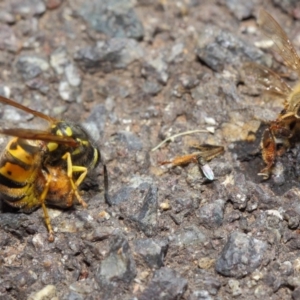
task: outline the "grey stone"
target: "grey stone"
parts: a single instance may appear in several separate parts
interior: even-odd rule
[[[50,56],[50,63],[52,67],[56,72],[58,74],[63,74],[64,71],[66,67],[69,63],[68,53],[64,47],[59,47],[52,52]]]
[[[149,190],[145,196],[142,206],[138,212],[135,215],[131,216],[131,220],[135,222],[138,228],[145,233],[146,236],[150,237],[154,235],[156,233],[158,225],[158,193],[157,195],[158,190],[156,186],[150,186]]]
[[[150,95],[153,96],[157,95],[162,89],[162,85],[157,82],[156,80],[148,80],[146,81],[145,81],[142,88],[145,93]]]
[[[48,90],[49,92],[49,87],[46,82],[46,81],[38,77],[37,77],[30,79],[25,82],[26,86],[33,90],[37,90],[43,94],[47,94]]]
[[[37,56],[23,55],[18,58],[16,65],[17,70],[21,73],[22,77],[26,80],[28,80],[36,77],[42,73],[43,72],[48,70],[49,69],[49,65],[46,59]]]
[[[197,227],[199,226],[190,226],[182,229],[176,232],[176,234],[175,234],[170,237],[171,241],[170,243],[173,245],[179,246],[180,247],[184,247],[190,245],[196,245],[204,243],[207,241],[207,238],[203,231],[202,231]]]
[[[87,130],[94,139],[96,141],[100,140],[104,132],[106,120],[107,120],[107,111],[104,105],[103,104],[99,104],[94,106],[90,114],[85,120],[82,124]]]
[[[150,283],[139,297],[138,300],[147,300],[151,299],[162,300],[168,300],[181,299],[183,296],[188,286],[188,283],[186,279],[182,277],[175,271],[171,269],[165,267],[155,271],[153,278]]]
[[[24,0],[22,1],[14,1],[12,4],[11,9],[14,14],[20,15],[24,17],[43,14],[46,10],[46,6],[43,0]]]
[[[203,226],[207,228],[215,228],[221,226],[223,222],[224,213],[225,201],[220,199],[218,200],[212,202],[214,203],[207,203],[200,207],[198,211],[196,213],[199,220],[199,223]]]
[[[153,179],[149,177],[143,177],[137,176],[132,178],[127,186],[122,186],[116,193],[111,196],[111,202],[116,205],[120,204],[129,200],[132,202],[140,201],[141,195],[142,194],[147,193],[147,192],[153,183]],[[132,215],[132,208],[130,208],[123,212],[127,215]],[[129,208],[127,204],[124,209]]]
[[[150,239],[139,239],[134,242],[135,246],[134,250],[138,254],[143,258],[147,265],[151,268],[159,268],[163,266],[164,264],[164,259],[167,253],[168,245],[167,241]]]
[[[108,72],[117,69],[124,68],[134,61],[140,59],[143,55],[143,51],[140,45],[136,41],[132,39],[120,38],[113,38],[106,41],[99,41],[96,45],[83,48],[79,50],[75,53],[74,58],[83,69],[93,72],[97,70],[102,70]]]
[[[68,64],[65,69],[65,74],[69,84],[73,87],[77,87],[80,86],[81,82],[81,78],[78,70],[74,64]]]
[[[131,250],[129,246],[128,241],[121,235],[117,235],[111,240],[109,254],[101,261],[100,265],[96,268],[95,275],[97,281],[100,289],[99,297],[102,299],[111,299],[111,295],[116,293],[122,290],[122,286],[130,283],[135,278],[136,274],[136,269],[135,262],[132,256]]]
[[[252,0],[246,1],[247,2],[242,2],[238,0],[225,0],[225,3],[229,10],[240,20],[246,19],[252,16],[253,10],[255,7],[256,3]]]
[[[20,50],[21,46],[21,44],[19,40],[17,38],[12,28],[12,27],[9,26],[5,24],[0,24],[0,49],[2,50],[6,50],[14,53]]]
[[[228,192],[229,198],[233,203],[234,207],[240,209],[244,209],[247,205],[247,203],[250,197],[246,180],[244,175],[242,174],[235,174],[234,177],[234,184],[230,184],[226,186],[226,188]]]
[[[215,276],[211,273],[205,270],[201,270],[197,269],[195,273],[195,280],[194,285],[195,283],[195,290],[198,292],[193,296],[196,296],[192,299],[209,299],[211,295],[215,297],[218,293],[221,287],[221,281]]]
[[[199,36],[198,42],[198,46],[196,50],[197,55],[201,61],[202,61],[207,65],[214,71],[222,71],[226,65],[239,66],[242,64],[241,58],[250,61],[255,61],[258,63],[263,63],[265,58],[263,52],[258,49],[252,45],[248,45],[246,42],[240,39],[235,35],[229,32],[213,26],[208,24],[204,29]]]
[[[150,57],[144,64],[144,66],[142,70],[143,75],[148,78],[154,78],[164,85],[166,84],[169,78],[168,64],[167,59],[163,54],[160,53],[153,57]]]
[[[136,136],[137,135],[132,132],[126,131],[121,131],[117,133],[117,140],[120,142],[125,144],[126,148],[131,151],[138,151],[142,150],[143,145],[140,138]]]
[[[217,259],[215,267],[217,272],[225,276],[240,278],[245,276],[249,274],[259,267],[263,259],[264,254],[267,249],[267,243],[254,238],[250,237],[245,234],[238,232],[234,232],[230,234],[227,242],[222,251],[218,259]]]
[[[123,0],[107,0],[99,1],[93,0],[88,2],[87,2],[80,8],[79,12],[81,15],[90,25],[93,28],[97,31],[102,32],[109,36],[114,37],[125,37],[130,38],[141,39],[144,33],[143,26],[141,22],[138,18],[135,12],[131,1]]]

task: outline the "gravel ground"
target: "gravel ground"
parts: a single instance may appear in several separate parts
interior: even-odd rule
[[[268,121],[275,119],[283,107],[281,100],[264,97],[255,85],[245,84],[242,68],[243,62],[252,61],[272,67],[280,73],[287,73],[279,60],[267,49],[268,41],[257,28],[255,20],[262,5],[280,23],[299,51],[300,47],[300,6],[298,1],[184,0],[101,0],[5,0],[0,3],[0,93],[25,105],[55,117],[83,123],[99,146],[109,174],[110,207],[104,200],[102,167],[98,168],[84,183],[82,194],[88,205],[87,210],[79,206],[67,210],[49,209],[56,240],[50,244],[41,209],[28,214],[18,213],[3,204],[0,218],[0,299],[61,299],[65,300],[98,299],[190,299],[300,299],[300,237],[299,233],[300,211],[299,191],[300,145],[296,146],[278,159],[274,174],[265,182],[257,174],[264,166],[259,150],[260,139]],[[210,183],[206,180],[196,164],[168,169],[159,163],[190,152],[190,146],[194,143],[223,145],[226,152],[209,162],[216,179]],[[44,122],[12,107],[0,105],[1,123],[7,127],[48,128]],[[209,131],[178,137],[155,151],[150,150],[169,136],[191,130]],[[3,149],[7,143],[8,138],[1,135],[0,142]],[[297,78],[290,73],[287,79],[293,84]]]

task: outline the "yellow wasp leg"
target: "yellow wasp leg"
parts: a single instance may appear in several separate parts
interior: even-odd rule
[[[41,204],[43,210],[45,223],[49,233],[49,238],[47,239],[51,242],[55,241],[54,240],[54,233],[51,224],[50,219],[47,208],[46,209],[45,201],[49,188],[50,183],[52,179],[52,178],[51,174],[48,174],[47,180],[42,193],[39,200]]]
[[[71,155],[68,151],[62,158],[67,160],[67,174],[69,179],[74,193],[79,203],[85,208],[87,207],[87,204],[86,203],[79,194],[77,187],[78,189],[78,187],[82,182],[85,178],[87,174],[87,168],[82,166],[73,166],[72,164]],[[73,177],[73,172],[82,172],[82,173],[76,181],[74,184]]]

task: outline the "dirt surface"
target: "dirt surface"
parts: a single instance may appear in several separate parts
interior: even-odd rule
[[[256,174],[264,167],[259,148],[262,134],[270,120],[274,120],[283,107],[282,100],[265,98],[255,85],[245,84],[242,69],[243,62],[253,61],[274,68],[277,72],[287,74],[278,57],[274,57],[267,48],[268,40],[258,29],[255,21],[259,10],[263,7],[280,23],[300,52],[300,7],[297,1],[222,0],[216,1],[188,0],[135,0],[86,1],[80,0],[10,0],[0,2],[0,93],[31,108],[61,119],[83,123],[98,147],[108,168],[110,205],[104,199],[102,165],[92,172],[82,186],[82,196],[89,206],[85,209],[79,205],[67,210],[49,208],[56,241],[49,243],[41,208],[29,214],[19,213],[3,203],[0,218],[0,299],[191,299],[300,299],[300,240],[299,229],[300,215],[299,186],[300,167],[299,144],[277,159],[275,171],[269,180],[264,181]],[[196,164],[169,169],[159,163],[191,152],[190,145],[205,143],[225,146],[225,153],[208,163],[216,176],[213,182],[206,180]],[[14,127],[47,128],[47,123],[12,107],[0,105],[1,126]],[[176,138],[154,151],[150,150],[169,136],[191,130],[209,130]],[[9,138],[1,135],[0,140],[3,150]],[[292,73],[286,78],[292,85],[296,78]]]

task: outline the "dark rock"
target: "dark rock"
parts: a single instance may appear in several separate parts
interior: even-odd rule
[[[192,295],[191,300],[195,300],[214,299],[210,296],[216,296],[218,292],[221,287],[221,283],[218,278],[217,278],[207,271],[201,270],[198,269],[195,274],[195,280],[194,284],[195,286],[195,290]]]
[[[134,177],[128,186],[124,186],[119,189],[116,193],[111,196],[111,203],[115,205],[117,205],[123,202],[130,200],[133,202],[138,201],[140,201],[141,197],[141,195],[144,195],[148,191],[151,186],[153,182],[153,180],[149,177]],[[128,215],[132,214],[132,208],[129,208],[131,209],[125,211],[126,215]],[[125,209],[126,209],[128,205],[126,205]]]
[[[100,241],[107,239],[112,235],[113,235],[114,229],[113,227],[102,226],[98,226],[100,227],[97,227],[93,230],[87,234],[86,239],[89,241],[95,242]]]
[[[217,72],[223,70],[226,65],[236,66],[240,66],[242,62],[241,59],[242,58],[249,61],[254,61],[258,63],[263,63],[265,59],[263,52],[258,49],[252,45],[249,45],[244,41],[240,39],[235,35],[229,32],[213,26],[209,25],[204,28],[199,37],[198,42],[198,46],[196,52],[198,57],[202,61],[213,70]]]
[[[143,145],[140,138],[135,135],[134,133],[127,131],[121,131],[117,133],[117,140],[122,143],[125,144],[126,148],[131,151],[138,151],[142,150]]]
[[[15,283],[16,281],[20,287],[26,286],[24,285],[30,286],[36,282],[38,278],[37,279],[37,274],[31,270],[32,271],[24,271],[20,273],[13,279],[15,279]]]
[[[232,165],[228,162],[226,161],[222,161],[222,159],[217,159],[210,162],[209,163],[210,168],[212,169],[214,174],[215,178],[219,178],[223,176],[225,176],[231,173],[233,168],[232,169]]]
[[[212,203],[206,203],[202,206],[199,209],[196,213],[199,220],[199,223],[206,228],[210,228],[209,229],[218,227],[222,225],[223,221],[224,213],[225,201],[220,199],[216,200]]]
[[[240,230],[246,233],[251,231],[251,227],[250,229],[249,226],[247,218],[243,217],[242,216],[239,220],[239,226]]]
[[[143,55],[143,50],[135,40],[122,38],[113,38],[106,41],[102,41],[98,42],[95,46],[90,46],[83,48],[79,50],[75,53],[74,58],[83,69],[92,72],[94,72],[98,70],[102,70],[106,72],[110,72],[115,69],[124,68],[134,61],[140,59]]]
[[[49,90],[49,86],[47,84],[43,79],[36,77],[35,78],[28,80],[25,82],[26,86],[27,86],[31,89],[40,91],[43,94],[47,94]]]
[[[292,299],[295,300],[299,300],[300,298],[300,287],[297,287],[292,293]]]
[[[112,295],[122,291],[123,287],[130,283],[136,276],[136,269],[135,262],[132,256],[131,250],[127,241],[123,236],[117,235],[112,239],[109,253],[107,257],[101,261],[100,265],[96,269],[95,276],[100,288],[101,299],[112,299]]]
[[[296,229],[299,225],[300,220],[299,218],[299,214],[293,210],[291,209],[290,209],[286,211],[285,212],[283,216],[286,221],[287,219],[288,225],[288,227],[291,229]]]
[[[32,56],[26,55],[24,56],[20,56],[17,61],[16,66],[17,69],[25,80],[29,80],[36,77],[46,70],[48,70],[49,66],[48,62],[43,58],[35,56]]]
[[[79,12],[89,25],[97,31],[101,32],[111,37],[124,37],[128,38],[141,39],[144,34],[143,27],[134,10],[130,1],[124,0],[107,0],[101,1],[94,0],[87,2],[80,8]]]
[[[238,211],[234,211],[230,212],[230,213],[226,215],[226,222],[231,223],[235,221],[240,219],[241,215],[242,214]]]
[[[155,80],[149,80],[145,81],[142,88],[144,92],[145,93],[149,95],[154,96],[158,94],[162,89],[162,85],[160,84]]]
[[[131,192],[135,189],[134,188],[129,186],[125,186],[127,187],[123,187],[119,190],[113,195],[112,195],[110,200],[113,205],[117,205],[123,202],[128,201],[128,199],[130,199]]]
[[[197,227],[199,226],[191,226],[182,229],[176,232],[176,234],[172,235],[171,238],[171,244],[176,246],[183,247],[196,244],[196,245],[204,243],[207,241],[207,238],[203,231],[202,231]]]
[[[135,247],[135,252],[142,256],[144,260],[150,268],[159,268],[163,266],[164,264],[164,259],[166,255],[168,247],[168,245],[167,241],[160,240],[146,239],[142,239],[134,241]]]
[[[259,185],[248,180],[247,184],[249,193],[250,196],[251,194],[251,199],[252,203],[253,201],[257,203],[259,208],[264,209],[268,209],[277,208],[279,203],[281,202],[280,198],[275,196],[267,187],[268,186]]]
[[[153,278],[148,286],[138,298],[140,300],[147,300],[151,299],[164,300],[168,300],[181,299],[186,290],[188,286],[188,283],[186,279],[178,275],[174,270],[165,267],[160,269],[155,272]]]
[[[243,209],[245,208],[250,197],[246,180],[244,174],[235,174],[234,177],[234,184],[229,184],[226,186],[227,192],[228,190],[229,199],[232,201],[234,208],[239,209]]]
[[[248,236],[245,234],[238,232],[233,232],[229,237],[227,242],[222,251],[218,259],[217,259],[215,267],[217,272],[225,276],[233,277],[237,278],[241,278],[247,275],[255,270],[261,264],[264,254],[267,249],[267,243]]]
[[[131,220],[134,221],[139,229],[144,232],[146,236],[150,237],[154,235],[156,233],[158,225],[158,196],[157,192],[158,190],[156,186],[151,186],[145,196],[142,207],[140,209],[136,214],[131,217]]]
[[[290,250],[291,251],[299,250],[300,248],[300,239],[299,234],[292,234],[288,231],[284,233],[283,239],[286,245]]]
[[[171,213],[170,216],[177,225],[181,224],[187,216],[188,216],[194,213],[195,209],[196,208],[192,199],[176,198],[172,201],[172,208],[175,213]],[[197,205],[197,209],[199,206],[200,205]]]
[[[11,233],[15,236],[20,239],[22,239],[27,236],[26,230],[28,225],[29,217],[29,216],[24,214],[8,213],[2,213],[1,211],[0,218],[0,227],[2,228],[6,228],[6,231]]]

